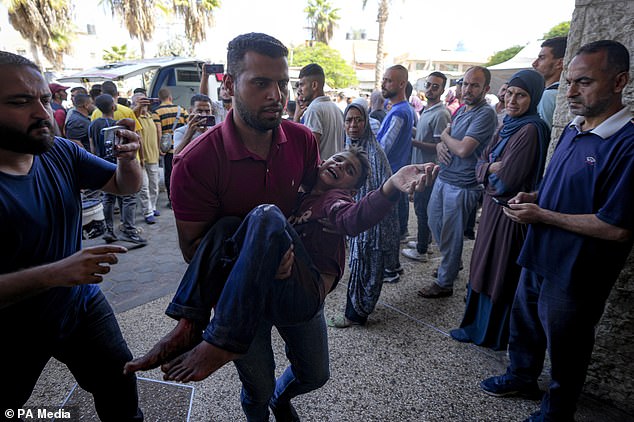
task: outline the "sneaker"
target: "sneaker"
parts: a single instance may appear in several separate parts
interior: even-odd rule
[[[361,323],[354,321],[348,319],[345,315],[341,314],[330,318],[325,322],[327,322],[327,326],[335,328],[347,328],[353,326],[358,326],[362,325]]]
[[[438,284],[434,282],[420,289],[417,293],[420,297],[426,298],[430,298],[432,299],[452,296],[453,292],[453,288],[444,288],[438,285]]]
[[[486,393],[495,397],[502,397],[517,396],[532,399],[541,399],[542,393],[537,384],[537,382],[527,383],[519,380],[508,374],[503,374],[505,375],[491,377],[484,380],[480,383],[480,388]]]
[[[108,243],[111,243],[116,241],[120,239],[114,233],[112,229],[108,229],[110,230],[106,230],[105,234],[101,237]]]
[[[393,269],[385,269],[384,271],[388,273],[397,273],[400,275],[404,274],[404,268],[399,263],[399,266]]]
[[[160,211],[158,210],[154,210],[153,212],[153,216],[157,217],[161,215]]]
[[[407,249],[402,249],[401,254],[406,257],[411,259],[414,260],[422,262],[427,262],[427,258],[426,254],[422,254],[420,253],[415,249],[405,248]]]
[[[398,283],[400,280],[400,276],[398,272],[394,272],[384,271],[383,278],[383,283]]]
[[[156,223],[156,219],[155,219],[154,215],[150,215],[145,217],[144,218],[145,222],[150,225],[154,224]]]
[[[143,245],[147,244],[147,240],[143,238],[142,239],[136,231],[127,231],[129,232],[124,232],[121,239],[132,243],[139,244],[143,244]]]
[[[294,406],[290,402],[286,402],[288,403],[284,405],[279,405],[275,407],[270,406],[276,421],[277,422],[300,422],[300,419]]]
[[[406,244],[406,246],[407,248],[416,249],[417,247],[418,242],[416,241],[408,241]]]

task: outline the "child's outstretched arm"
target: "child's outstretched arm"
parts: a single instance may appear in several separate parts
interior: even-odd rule
[[[422,191],[426,186],[430,186],[436,178],[439,170],[439,166],[433,163],[420,164],[408,165],[401,168],[384,183],[381,189],[383,194],[389,197],[398,191],[410,194],[416,191]]]

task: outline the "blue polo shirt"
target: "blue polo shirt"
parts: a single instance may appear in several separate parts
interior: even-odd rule
[[[382,122],[377,136],[377,140],[383,148],[390,164],[391,169],[393,173],[397,172],[403,166],[410,164],[411,160],[412,146],[412,131],[414,120],[411,108],[407,101],[403,101],[394,104]]]
[[[591,131],[580,131],[583,116],[578,116],[563,132],[541,185],[538,198],[538,205],[545,209],[567,214],[593,214],[606,223],[634,231],[634,127],[628,107],[624,108]],[[548,279],[552,279],[561,283],[562,288],[582,289],[586,287],[597,291],[610,288],[616,279],[631,249],[632,242],[619,242],[603,240],[570,232],[554,226],[542,224],[531,224],[518,261],[520,265]]]

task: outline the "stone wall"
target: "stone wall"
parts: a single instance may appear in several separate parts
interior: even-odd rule
[[[597,329],[597,337],[591,365],[589,369],[585,389],[586,393],[613,404],[626,412],[634,414],[634,251],[630,256],[611,294],[602,319]],[[565,60],[566,65],[580,46],[589,42],[602,39],[611,39],[619,41],[629,49],[631,57],[630,79],[634,79],[634,1],[594,0],[576,0]],[[563,86],[558,95],[550,155],[564,126],[572,117],[568,112]],[[624,101],[634,112],[634,81],[631,80],[624,93]]]

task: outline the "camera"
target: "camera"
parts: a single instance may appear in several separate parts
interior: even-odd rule
[[[224,73],[224,65],[222,64],[211,64],[206,63],[204,66],[205,72],[208,74],[215,74]]]
[[[158,98],[154,98],[148,97],[147,100],[151,102],[149,103],[156,104],[160,104],[161,102],[162,101]]]
[[[206,115],[208,116],[201,116],[202,118],[201,124],[207,127],[210,127],[215,126],[216,123],[215,116],[211,115]]]
[[[115,158],[117,154],[115,147],[123,142],[122,141],[121,137],[117,134],[117,130],[124,129],[126,127],[117,125],[101,129],[101,133],[103,137],[104,143],[104,147],[105,153],[103,158]]]

